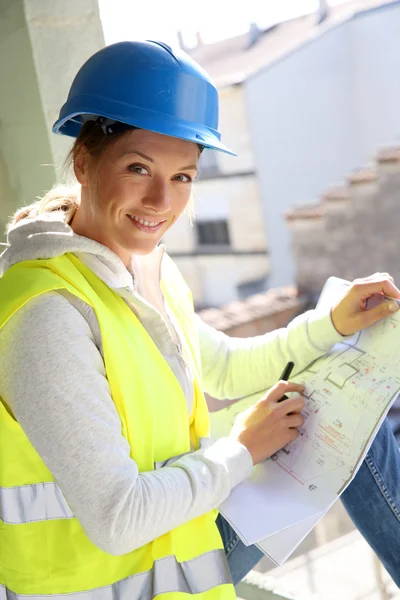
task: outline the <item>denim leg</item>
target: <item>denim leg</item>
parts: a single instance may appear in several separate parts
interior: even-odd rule
[[[389,423],[385,419],[366,457],[353,481],[341,496],[344,506],[354,523],[366,540],[376,553],[395,582],[400,588],[400,453]]]
[[[234,585],[240,582],[243,578],[259,561],[263,557],[263,553],[255,546],[246,546],[240,539],[222,515],[218,515],[216,522],[222,538]]]

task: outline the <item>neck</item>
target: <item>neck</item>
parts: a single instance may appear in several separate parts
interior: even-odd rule
[[[131,253],[106,240],[102,234],[90,220],[90,216],[85,214],[81,206],[74,213],[69,225],[76,234],[94,240],[107,247],[119,257],[127,269],[131,272]]]

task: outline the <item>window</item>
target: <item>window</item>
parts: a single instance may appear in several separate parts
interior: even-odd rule
[[[214,220],[212,221],[201,221],[196,223],[198,244],[200,246],[230,246],[230,238],[227,220]]]

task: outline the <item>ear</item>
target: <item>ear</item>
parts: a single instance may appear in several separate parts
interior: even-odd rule
[[[78,182],[84,187],[88,185],[88,177],[89,161],[90,157],[89,153],[85,144],[81,144],[77,149],[73,159],[73,165],[75,176]]]

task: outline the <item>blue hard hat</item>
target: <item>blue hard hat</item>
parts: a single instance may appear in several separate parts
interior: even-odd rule
[[[74,79],[66,102],[61,109],[59,117],[53,127],[53,132],[78,137],[82,124],[89,119],[106,118],[108,122],[116,122],[193,142],[205,147],[231,154],[235,154],[223,145],[218,130],[218,92],[207,73],[183,51],[173,51],[166,43],[150,41],[126,41],[108,46],[95,53],[81,68]]]

